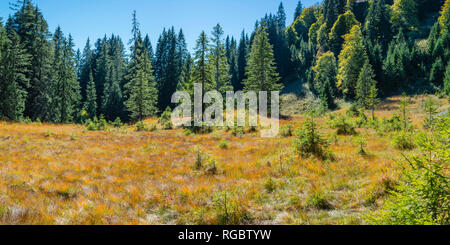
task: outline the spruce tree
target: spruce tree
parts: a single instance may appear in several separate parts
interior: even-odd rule
[[[322,102],[322,104],[326,109],[335,107],[334,101],[334,97],[336,93],[336,82],[337,68],[336,59],[332,52],[326,52],[319,57],[317,63],[313,68],[315,74],[314,81],[314,89],[319,92],[319,96]]]
[[[283,85],[279,84],[280,79],[278,74],[276,71],[276,67],[274,59],[273,48],[269,41],[267,29],[263,24],[257,28],[254,39],[251,49],[249,57],[248,64],[246,68],[246,72],[247,78],[244,82],[244,91],[254,91],[256,92],[263,91],[271,92],[269,91],[281,91]]]
[[[93,65],[94,61],[94,59],[93,52],[91,48],[90,39],[88,38],[86,42],[85,46],[83,50],[80,67],[80,72],[79,81],[81,90],[82,100],[82,101],[86,101],[87,97],[86,92],[87,94],[87,84],[88,84],[90,80],[90,76],[94,67]]]
[[[88,117],[89,118],[93,119],[92,118],[96,117],[97,113],[97,96],[95,84],[93,77],[92,71],[90,71],[89,74],[89,78],[86,89],[86,99],[83,106],[83,110],[87,113]]]
[[[446,95],[450,97],[450,61],[448,65],[447,64],[444,80],[444,91],[446,94]]]
[[[211,80],[212,76],[211,73],[210,66],[208,66],[209,42],[208,38],[205,32],[203,30],[197,40],[195,49],[194,50],[194,62],[192,70],[191,79],[189,83],[190,84],[186,84],[186,90],[193,95],[194,83],[198,83],[202,85],[202,95],[207,91],[215,90],[215,85],[213,80]]]
[[[77,112],[80,100],[80,90],[76,75],[74,60],[73,46],[74,46],[71,35],[67,40],[60,27],[58,27],[55,32],[53,41],[54,45],[54,58],[52,66],[53,67],[51,89],[51,109],[49,112],[49,120],[58,123],[65,123],[72,122],[78,111]]]
[[[380,99],[378,97],[378,90],[376,85],[375,83],[371,85],[368,96],[366,99],[366,106],[371,110],[372,114],[372,120],[375,120],[375,110],[376,106],[380,103]]]
[[[231,77],[229,73],[230,68],[228,63],[224,46],[222,42],[223,29],[218,23],[214,28],[212,34],[212,44],[210,49],[210,53],[208,58],[208,62],[209,70],[211,71],[209,80],[214,82],[215,90],[219,91],[223,96],[228,91],[232,90],[230,83],[230,79]]]
[[[339,16],[337,20],[334,24],[329,35],[329,46],[331,51],[337,56],[340,54],[344,40],[343,39],[343,35],[348,34],[353,26],[355,25],[359,25],[359,23],[356,19],[354,15],[351,11],[348,11],[343,14]]]
[[[19,0],[15,6],[17,10],[12,17],[7,20],[6,28],[10,31],[15,31],[19,36],[21,41],[26,49],[26,53],[30,55],[31,59],[27,67],[25,74],[31,85],[26,88],[27,93],[26,105],[24,114],[34,120],[38,118],[42,120],[49,120],[48,116],[50,111],[51,94],[50,81],[51,72],[52,72],[51,66],[53,54],[51,40],[51,35],[48,29],[48,25],[41,12],[30,0]]]
[[[359,25],[354,25],[349,34],[344,35],[344,42],[342,51],[339,56],[339,71],[337,76],[338,80],[337,87],[341,90],[343,94],[346,99],[353,99],[355,96],[355,90],[357,81],[362,68],[364,64],[368,58],[366,54],[365,48],[362,42],[362,36]]]
[[[247,64],[249,49],[247,40],[247,36],[244,31],[242,31],[240,41],[238,46],[237,71],[238,72],[237,85],[235,86],[235,90],[242,90],[243,88],[243,82],[246,78],[246,73],[245,71]]]
[[[446,0],[441,10],[439,19],[438,20],[442,30],[442,32],[450,32],[450,0]]]
[[[372,87],[375,83],[376,86],[376,81],[374,80],[375,76],[372,67],[367,59],[359,75],[356,87],[356,94],[357,104],[362,108],[369,109],[369,105],[367,103],[367,98],[369,97],[370,91]]]
[[[387,46],[392,38],[392,28],[390,20],[390,13],[388,8],[386,4],[386,0],[374,0],[370,8],[367,16],[365,25],[364,32],[368,40],[374,43],[380,43],[382,46],[384,51],[386,50]]]
[[[157,112],[157,97],[158,95],[154,79],[152,67],[148,54],[148,52],[142,52],[138,55],[136,71],[136,76],[132,78],[127,85],[128,93],[129,94],[128,99],[125,103],[127,108],[130,113],[130,118],[135,121],[142,120],[146,117],[151,116],[155,116]]]
[[[2,99],[0,101],[0,116],[8,120],[14,121],[18,121],[22,119],[26,101],[27,94],[26,89],[29,85],[29,78],[26,76],[30,62],[31,57],[26,52],[24,45],[20,41],[19,35],[14,30],[9,30],[8,33],[0,26],[0,95]]]
[[[238,62],[237,45],[236,41],[233,37],[231,40],[230,47],[230,51],[228,63],[230,68],[229,73],[231,76],[231,84],[235,90],[235,91],[239,88],[240,84],[238,78]]]
[[[296,7],[294,14],[294,20],[295,20],[302,14],[303,8],[301,0],[299,0]]]
[[[391,6],[392,10],[391,21],[394,28],[397,32],[403,29],[404,31],[408,30],[416,30],[418,27],[418,13],[416,0],[394,0],[394,4]]]

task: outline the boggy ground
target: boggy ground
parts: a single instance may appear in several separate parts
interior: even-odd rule
[[[134,126],[127,126],[102,132],[93,132],[80,125],[65,125],[0,123],[0,224],[364,224],[364,214],[377,208],[386,197],[398,177],[399,169],[397,162],[402,160],[401,154],[415,154],[418,150],[400,152],[392,144],[392,134],[388,133],[381,135],[372,129],[356,129],[367,138],[366,155],[360,155],[353,136],[338,136],[326,123],[328,115],[317,119],[324,138],[334,138],[329,148],[334,154],[334,160],[320,160],[314,157],[303,159],[292,150],[293,137],[261,138],[257,132],[247,133],[240,137],[233,136],[231,131],[219,130],[203,135],[186,135],[182,129],[136,132]],[[421,102],[423,97],[413,99],[409,114],[415,126],[421,130],[424,117]],[[386,100],[376,112],[377,118],[390,117],[398,108],[399,97],[393,97]],[[304,117],[300,115],[281,121],[282,125],[292,124],[296,129],[302,125]],[[434,98],[440,106],[439,111],[448,110],[448,100]],[[195,165],[200,153],[204,167],[196,170]],[[346,113],[344,109],[333,113]],[[157,121],[149,118],[148,124]],[[218,168],[211,171],[213,164]]]

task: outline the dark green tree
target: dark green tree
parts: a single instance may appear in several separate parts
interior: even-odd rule
[[[266,26],[262,25],[257,29],[251,49],[249,57],[248,64],[246,69],[247,79],[244,81],[245,91],[253,91],[257,92],[262,91],[280,91],[284,86],[278,83],[280,79],[278,74],[276,70],[272,45],[269,43],[269,39]]]
[[[87,113],[87,117],[92,119],[92,118],[96,117],[97,113],[97,96],[95,84],[93,77],[92,70],[89,74],[89,81],[87,84],[86,95],[86,99],[83,106],[83,110]]]
[[[0,23],[0,95],[2,99],[0,101],[0,117],[13,121],[18,121],[22,119],[26,101],[27,94],[26,89],[29,84],[29,78],[26,76],[30,62],[30,57],[26,52],[24,45],[20,41],[20,36],[13,30],[9,30],[7,34],[5,30]]]

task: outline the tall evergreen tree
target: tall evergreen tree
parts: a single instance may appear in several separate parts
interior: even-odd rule
[[[232,90],[230,82],[231,77],[229,73],[230,68],[227,60],[226,53],[222,40],[223,30],[219,23],[213,28],[212,37],[212,44],[210,48],[210,52],[208,60],[208,64],[209,68],[211,77],[209,80],[213,81],[215,86],[215,90],[219,91],[223,96],[228,91]]]
[[[362,36],[359,25],[354,25],[349,34],[344,35],[344,42],[342,51],[339,56],[339,70],[337,78],[338,78],[338,87],[342,92],[346,99],[353,99],[355,96],[355,90],[358,77],[365,62],[368,58],[366,54],[365,48],[362,41],[363,41]]]
[[[97,96],[96,89],[93,77],[92,71],[90,71],[89,74],[89,80],[87,84],[86,93],[86,99],[83,106],[83,110],[87,113],[89,119],[90,118],[94,118],[97,114]]]
[[[159,97],[159,107],[161,111],[171,105],[171,99],[172,95],[176,90],[179,81],[182,68],[180,65],[180,56],[183,55],[178,52],[178,42],[174,27],[173,27],[166,31],[164,30],[160,37],[158,41],[157,46],[155,57],[155,75],[159,92],[158,99]]]
[[[356,97],[358,105],[362,108],[368,109],[370,108],[367,102],[367,98],[369,97],[371,87],[375,85],[376,87],[376,81],[374,80],[375,76],[374,72],[368,60],[367,59],[359,75],[356,87]]]
[[[27,94],[26,106],[24,114],[33,119],[39,118],[47,121],[49,112],[51,99],[50,92],[50,78],[52,58],[53,54],[51,42],[50,43],[51,36],[47,23],[39,9],[32,4],[31,0],[18,0],[15,6],[17,11],[8,21],[6,25],[6,29],[15,31],[19,36],[25,47],[26,53],[30,55],[31,59],[26,68],[26,76],[31,85],[26,88]]]
[[[296,20],[301,15],[303,10],[303,6],[301,0],[299,0],[296,7],[294,14],[294,20]]]
[[[394,28],[397,32],[401,30],[405,31],[408,30],[416,30],[418,27],[418,13],[416,0],[394,0],[394,4],[391,6],[392,10],[391,21]]]
[[[283,32],[286,28],[286,15],[284,7],[282,2],[280,2],[280,3],[277,14],[277,19],[278,25]]]
[[[81,89],[82,100],[86,102],[86,95],[87,85],[90,80],[90,74],[92,71],[94,67],[93,68],[94,59],[93,52],[91,48],[90,39],[88,38],[86,42],[85,46],[83,50],[80,67],[80,72],[79,81]]]
[[[444,91],[446,94],[446,95],[450,97],[450,63],[449,63],[446,68],[446,70],[444,78]]]
[[[262,91],[280,91],[284,86],[278,83],[280,79],[276,69],[272,45],[269,43],[269,39],[267,29],[263,24],[257,28],[255,35],[254,40],[252,44],[247,67],[246,69],[247,79],[244,81],[245,91],[253,91],[257,92]]]
[[[336,21],[331,29],[329,36],[329,46],[331,51],[337,56],[340,54],[342,48],[343,40],[344,42],[343,37],[344,35],[349,33],[351,29],[354,25],[359,25],[359,23],[356,19],[354,15],[351,11],[348,11],[338,17],[337,21]]]
[[[158,110],[157,107],[157,97],[158,95],[154,79],[152,67],[148,54],[148,52],[139,52],[138,55],[136,71],[136,76],[132,78],[130,82],[127,84],[128,94],[129,94],[128,99],[125,103],[128,110],[130,112],[130,116],[132,120],[142,120],[146,117],[151,116],[155,116]]]
[[[388,45],[392,38],[392,28],[390,20],[390,13],[388,8],[386,4],[386,0],[374,0],[369,10],[366,20],[364,28],[364,32],[368,40],[369,40],[373,43],[380,43],[382,46],[384,51],[386,51]]]
[[[315,74],[314,81],[314,89],[319,92],[319,96],[322,102],[322,105],[326,108],[332,108],[335,106],[334,102],[334,98],[336,94],[336,85],[337,67],[336,58],[332,52],[326,52],[319,57],[317,63],[313,68]]]
[[[202,84],[202,95],[207,91],[215,90],[215,85],[214,80],[211,80],[212,76],[212,72],[210,69],[211,66],[208,66],[208,56],[210,48],[209,45],[209,40],[204,30],[200,35],[196,42],[196,46],[194,50],[194,61],[192,69],[191,79],[189,83],[185,85],[185,90],[193,94],[194,83]]]
[[[54,60],[52,65],[53,69],[52,73],[51,94],[52,99],[51,102],[51,109],[49,112],[49,118],[52,122],[63,123],[72,122],[78,111],[80,100],[80,90],[76,75],[73,48],[74,44],[71,36],[67,39],[64,35],[60,27],[58,27],[55,32],[53,41],[54,45]]]
[[[244,29],[241,34],[240,43],[239,41],[238,49],[237,68],[238,74],[237,83],[235,87],[235,90],[242,90],[243,88],[243,82],[246,78],[246,74],[245,69],[246,69],[249,50],[249,46],[247,40],[247,34],[246,36]]]
[[[13,121],[18,121],[22,119],[27,95],[26,89],[29,84],[29,78],[26,76],[30,62],[30,55],[27,54],[24,45],[20,41],[19,35],[13,30],[9,30],[8,33],[2,28],[0,23],[0,95],[2,99],[0,101],[0,118],[2,118]]]

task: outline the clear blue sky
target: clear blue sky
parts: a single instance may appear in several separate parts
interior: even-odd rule
[[[243,28],[248,32],[253,30],[255,22],[267,13],[276,13],[281,0],[33,0],[43,12],[52,33],[59,24],[66,35],[71,32],[77,48],[83,48],[88,37],[94,42],[105,35],[109,36],[113,33],[120,36],[126,45],[130,37],[132,11],[136,9],[141,28],[141,32],[149,34],[153,47],[155,47],[156,41],[163,29],[174,26],[177,30],[182,27],[190,50],[192,49],[199,34],[203,29],[209,34],[215,24],[220,23],[223,27],[226,35],[239,37]],[[292,22],[295,8],[299,0],[283,0],[288,24]],[[9,2],[14,0],[0,0],[0,15],[5,20],[12,12],[9,8]],[[302,0],[303,6],[309,6],[321,0]]]

